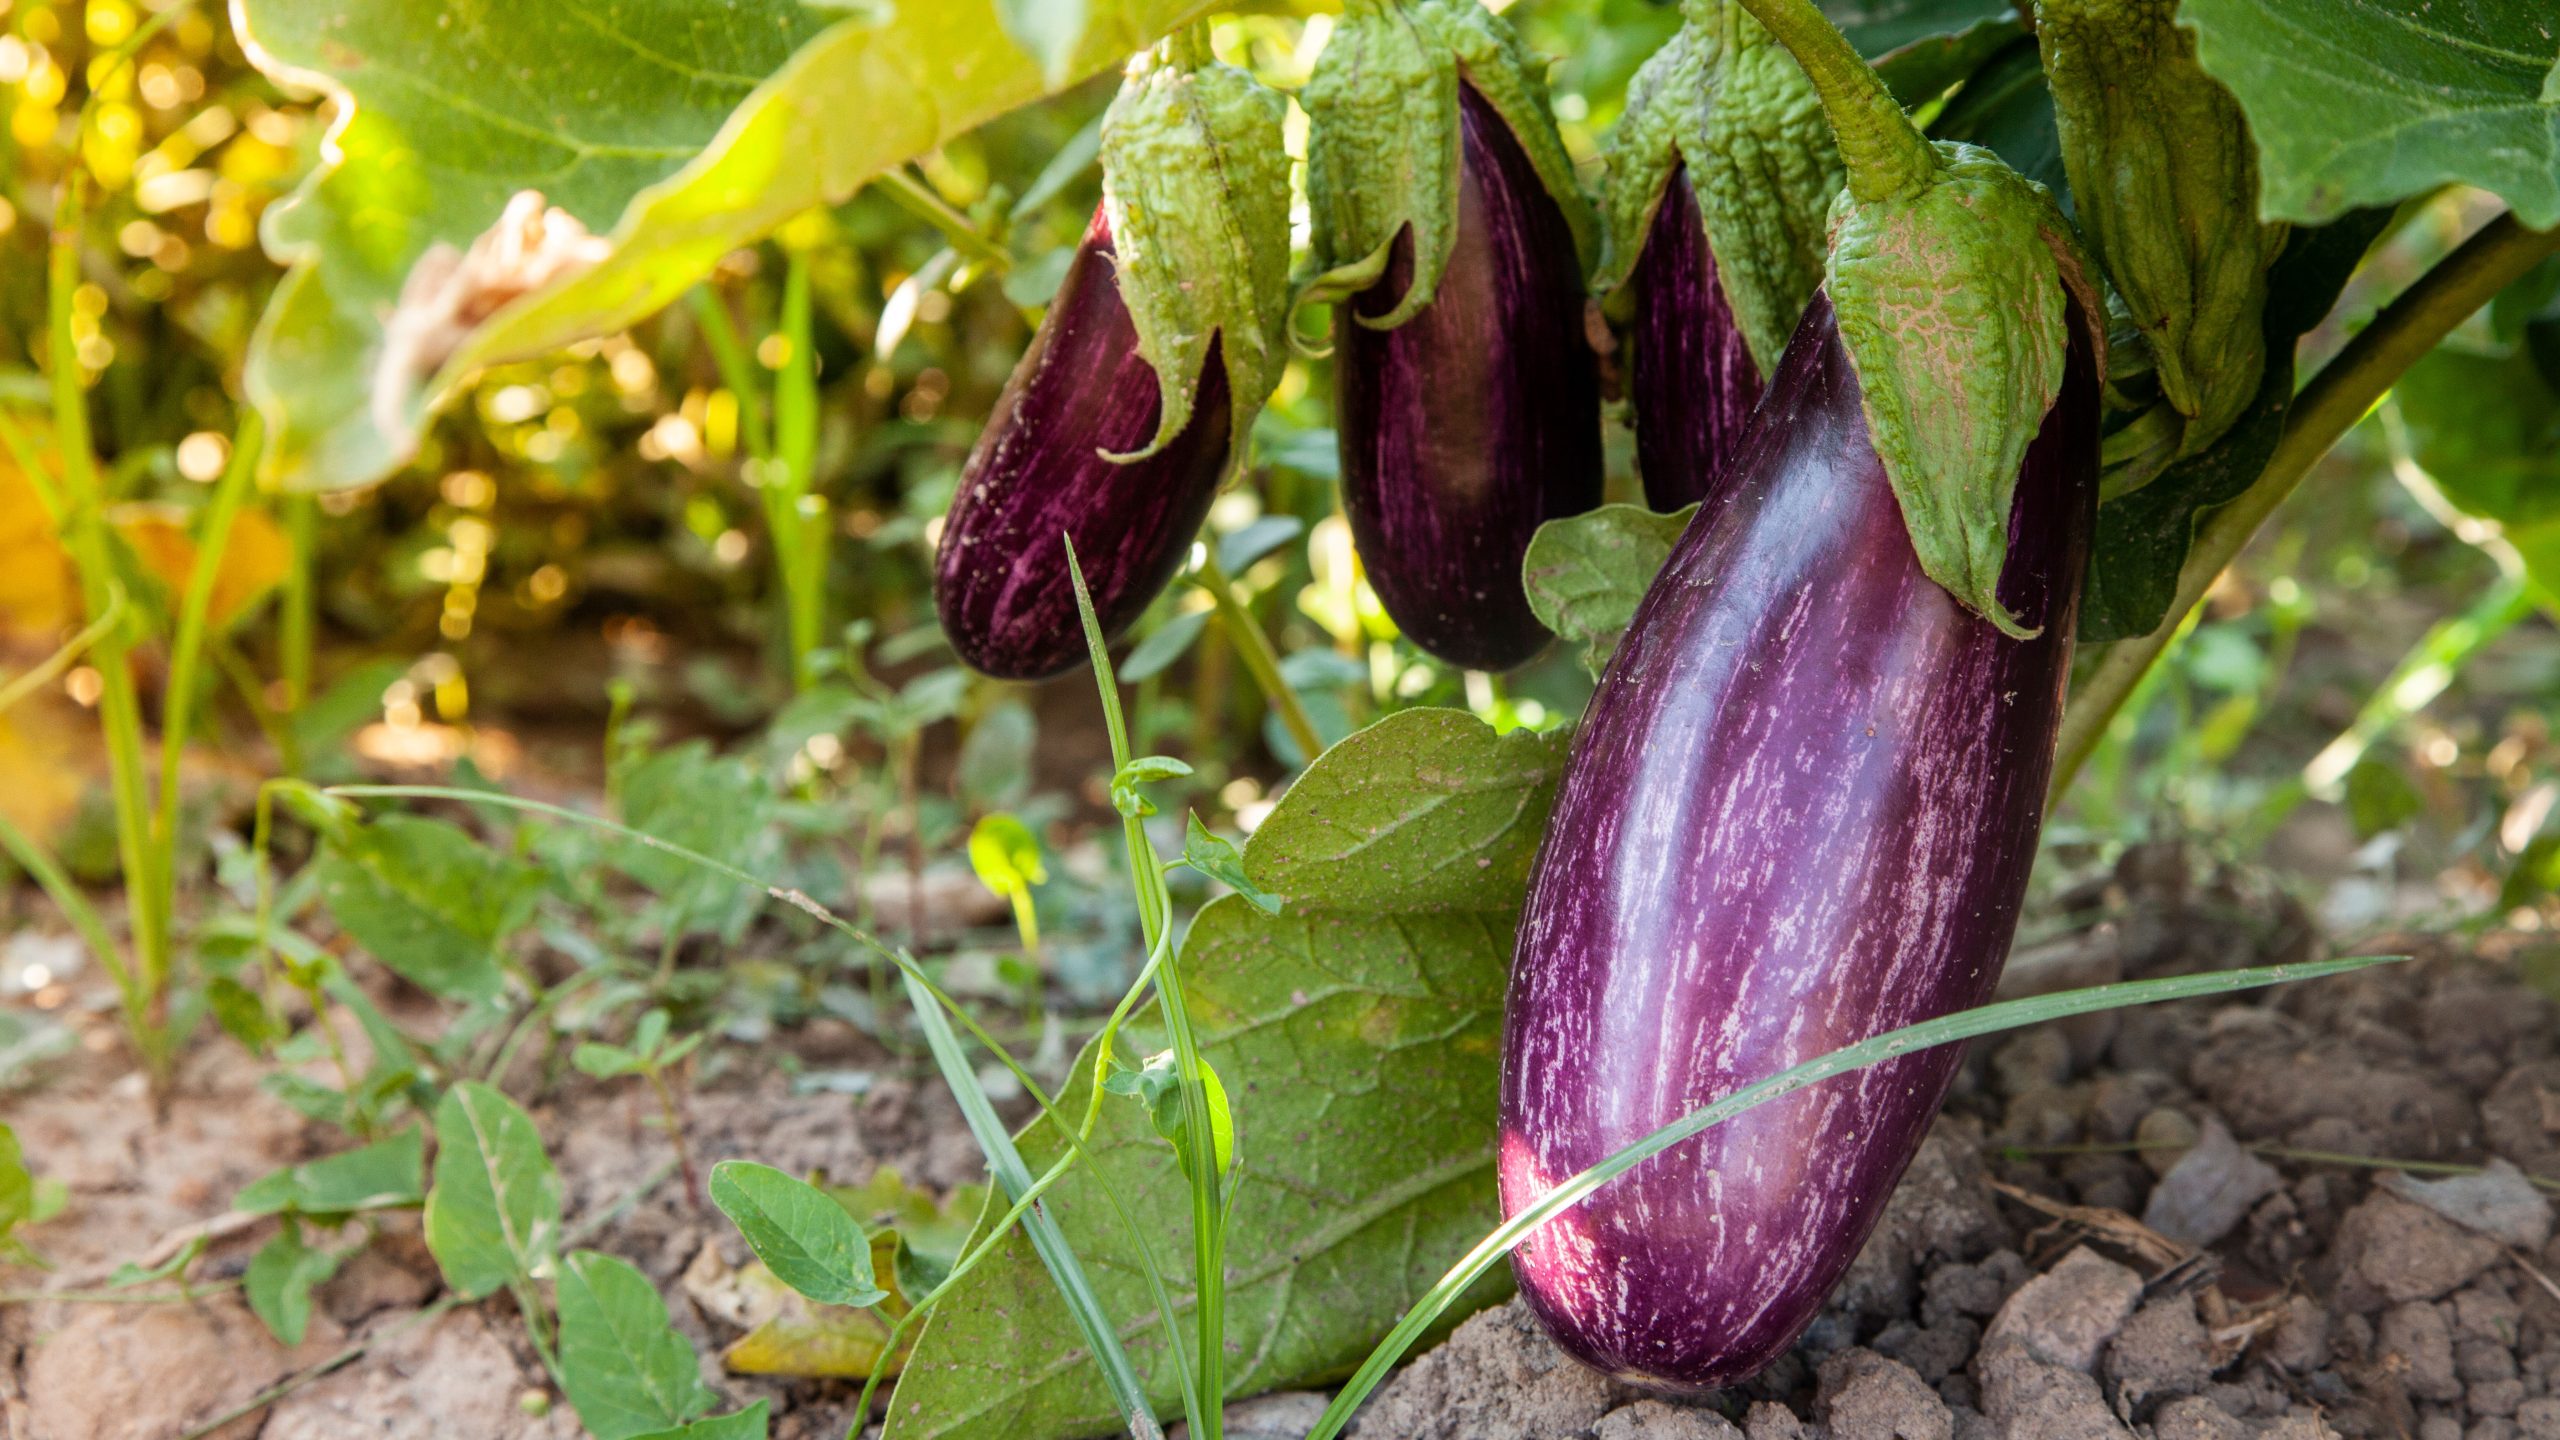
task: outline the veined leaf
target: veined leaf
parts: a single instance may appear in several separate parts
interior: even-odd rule
[[[473,370],[624,328],[677,298],[726,254],[814,206],[843,200],[882,171],[1079,77],[1096,73],[1214,7],[1203,0],[1086,0],[1084,22],[1063,63],[1044,68],[1007,33],[996,0],[835,7],[769,0],[717,8],[660,0],[616,6],[345,6],[321,0],[241,0],[240,38],[260,67],[289,85],[330,91],[342,109],[325,162],[266,226],[269,251],[292,266],[264,314],[248,360],[248,388],[273,434],[263,475],[299,489],[367,484],[405,461],[425,420]],[[543,232],[570,239],[559,264],[482,287],[491,318],[405,347],[410,360],[382,381],[386,324],[421,258],[439,245],[456,254],[499,227],[512,200],[530,190],[599,240],[590,243],[551,223]],[[560,76],[574,76],[575,103],[563,103]]]
[[[769,1402],[760,1400],[742,1410],[728,1415],[699,1420],[676,1428],[648,1432],[631,1440],[764,1440],[769,1432]]]
[[[888,1294],[875,1283],[871,1243],[849,1213],[824,1191],[773,1167],[733,1159],[714,1166],[709,1185],[712,1202],[736,1224],[756,1254],[776,1276],[804,1296],[825,1304],[856,1307],[872,1305]]]
[[[476,1299],[547,1270],[555,1256],[561,1222],[560,1183],[530,1118],[502,1093],[478,1081],[456,1083],[437,1107],[436,1126],[439,1148],[424,1219],[425,1238],[450,1287],[467,1298]]]
[[[311,1291],[334,1274],[340,1261],[333,1253],[306,1245],[297,1223],[288,1217],[276,1235],[253,1257],[242,1279],[245,1297],[252,1310],[281,1345],[297,1347],[305,1337],[311,1313]]]
[[[1232,896],[1203,910],[1185,943],[1181,968],[1203,1049],[1234,1100],[1236,1195],[1228,1250],[1232,1394],[1339,1376],[1498,1218],[1491,1165],[1501,999],[1525,876],[1565,753],[1562,736],[1500,736],[1464,712],[1415,710],[1394,715],[1338,744],[1305,773],[1245,848],[1247,872],[1290,902],[1275,918]],[[1104,1434],[1119,1420],[1043,1266],[1017,1231],[945,1299],[909,1362],[891,1413],[893,1439]],[[1179,1390],[1132,1243],[1093,1176],[1108,1173],[1161,1259],[1185,1253],[1189,1195],[1175,1156],[1142,1106],[1105,1104],[1091,1162],[1073,1168],[1043,1200],[1077,1250],[1153,1395],[1170,1404]],[[1043,1122],[1021,1133],[1024,1160],[1036,1170],[1056,1160],[1063,1141]],[[1094,1063],[1088,1049],[1059,1108],[1082,1115]],[[1194,1301],[1179,1266],[1167,1266],[1175,1308],[1186,1317]],[[1163,1047],[1163,1036],[1133,1025],[1125,1042],[1143,1054]],[[1473,1300],[1499,1296],[1497,1276]]]
[[[1549,521],[1539,527],[1523,557],[1523,582],[1533,613],[1562,639],[1579,644],[1583,666],[1596,678],[1606,666],[1641,600],[1698,508],[1694,505],[1668,516],[1629,504],[1608,504],[1580,515]]]
[[[424,1129],[415,1126],[387,1139],[346,1152],[274,1171],[242,1189],[233,1199],[233,1208],[251,1214],[290,1212],[305,1215],[334,1215],[420,1204],[424,1198]]]
[[[577,1251],[563,1265],[557,1291],[560,1326],[560,1364],[569,1400],[595,1440],[624,1440],[685,1425],[711,1407],[716,1398],[700,1379],[698,1359],[688,1342],[673,1330],[663,1301],[647,1278],[625,1261],[593,1251]]]
[[[2178,19],[2196,31],[2199,62],[2236,94],[2260,150],[2262,213],[2269,219],[2322,223],[2358,207],[2388,206],[2448,182],[2471,184],[2500,195],[2529,229],[2560,225],[2560,84],[2554,81],[2560,26],[2545,0],[2186,0]]]
[[[527,918],[542,881],[534,868],[493,851],[456,826],[421,816],[390,814],[332,836],[319,864],[319,892],[339,924],[384,965],[431,992],[450,999],[480,1000],[495,997],[506,984],[495,947]]]

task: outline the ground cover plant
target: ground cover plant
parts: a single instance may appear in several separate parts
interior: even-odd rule
[[[2560,28],[2531,0],[1516,0],[523,6],[20,0],[0,7],[0,874],[0,1418],[27,1436],[1222,1436],[2560,1435],[2552,925],[2559,918]]]

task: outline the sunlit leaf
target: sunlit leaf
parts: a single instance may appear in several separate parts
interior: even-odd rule
[[[436,1112],[438,1152],[425,1214],[425,1238],[450,1288],[473,1300],[547,1270],[556,1256],[561,1222],[561,1185],[530,1118],[506,1096],[479,1081],[463,1081],[448,1091]]]
[[[736,1224],[749,1245],[778,1278],[812,1301],[859,1308],[876,1303],[888,1293],[874,1283],[871,1245],[844,1207],[815,1187],[773,1167],[741,1161],[724,1161],[712,1170],[709,1189],[713,1202]]]
[[[688,1342],[672,1328],[664,1302],[648,1279],[626,1261],[590,1250],[572,1253],[562,1266],[557,1289],[560,1365],[566,1392],[581,1421],[596,1440],[623,1440],[684,1425],[710,1408],[716,1398],[700,1379],[697,1357]]]

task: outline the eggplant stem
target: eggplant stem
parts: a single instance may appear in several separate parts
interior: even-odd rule
[[[2257,481],[2198,528],[2167,613],[2153,633],[2113,645],[2070,699],[2062,721],[2048,808],[2062,797],[2136,686],[2162,654],[2188,613],[2323,455],[2351,430],[2411,366],[2493,296],[2560,249],[2560,228],[2533,232],[2505,212],[2405,289],[2296,395],[2277,444]]]
[[[1933,145],[1910,121],[1877,74],[1850,44],[1844,34],[1808,0],[1740,0],[1741,5],[1787,48],[1815,86],[1847,170],[1849,192],[1859,201],[1872,202],[1916,192],[1938,171],[1941,162]]]

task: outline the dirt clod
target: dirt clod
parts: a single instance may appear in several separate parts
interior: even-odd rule
[[[1850,1349],[1827,1358],[1819,1368],[1820,1388],[1814,1408],[1834,1440],[1952,1440],[1954,1421],[1948,1406],[1923,1378],[1909,1366],[1868,1350]]]

